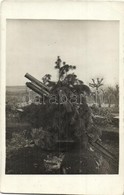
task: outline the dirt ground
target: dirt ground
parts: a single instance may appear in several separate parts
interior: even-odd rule
[[[62,149],[57,147],[54,151],[43,150],[35,146],[30,139],[25,139],[25,134],[18,132],[13,132],[11,137],[7,141],[7,146],[6,151],[7,149],[6,168],[6,174],[118,174],[118,167],[119,145],[119,141],[118,132],[112,131],[104,131],[101,138],[101,142],[104,146],[108,150],[115,155],[117,161],[116,163],[102,154],[89,144],[86,150],[81,150],[79,143],[78,146],[73,144],[69,146],[64,147],[67,149]]]

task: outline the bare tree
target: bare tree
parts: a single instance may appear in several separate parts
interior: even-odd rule
[[[100,78],[95,79],[97,80],[93,79],[92,78],[92,83],[89,83],[89,86],[93,88],[95,88],[96,96],[96,104],[100,105],[98,106],[101,107],[101,104],[99,96],[99,88],[103,85],[102,81],[103,83],[103,78],[100,79]]]

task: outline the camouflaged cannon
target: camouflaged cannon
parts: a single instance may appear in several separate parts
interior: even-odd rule
[[[52,89],[49,87],[45,85],[40,81],[36,79],[36,78],[31,75],[27,73],[26,72],[25,77],[30,80],[30,82],[26,82],[26,86],[41,96],[43,96],[43,95],[47,97],[51,94]],[[117,160],[113,154],[106,149],[98,139],[94,140],[92,136],[90,136],[90,132],[88,135],[88,132],[85,132],[85,136],[86,135],[88,140],[88,144],[94,148],[108,158],[115,162],[117,162]],[[66,138],[61,139],[62,138],[56,140],[56,143],[58,143],[58,146],[61,147],[61,145],[66,147],[63,148],[67,148],[67,145],[69,150],[69,145],[74,145],[75,141],[75,139],[69,139],[71,138],[64,139]],[[79,109],[76,109],[76,111],[71,121],[72,121],[76,119],[77,121],[77,117],[81,118],[82,117],[78,117],[81,115]],[[86,138],[84,135],[84,132],[83,134],[79,132],[76,133],[79,133],[79,137],[82,137],[82,135]],[[62,126],[60,123],[59,130],[60,132],[62,127]],[[76,122],[79,123],[83,122],[80,120]],[[61,112],[59,109],[60,109],[59,104],[58,106],[58,110]],[[68,116],[69,114],[70,110],[67,114]],[[81,140],[81,141],[83,140],[84,142],[84,139]],[[67,103],[70,104],[70,102]],[[68,110],[67,108],[66,112]],[[72,127],[71,124],[70,126]],[[78,124],[77,127],[78,129]],[[81,139],[77,140],[79,141],[79,140]],[[67,104],[66,105],[67,107]],[[75,116],[75,119],[74,118]]]

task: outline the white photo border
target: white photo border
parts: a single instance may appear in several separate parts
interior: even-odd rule
[[[124,2],[112,1],[90,1],[76,0],[78,1],[70,0],[45,0],[24,0],[17,0],[19,1],[11,0],[6,0],[1,2],[1,50],[0,85],[0,95],[1,93],[0,102],[1,109],[0,116],[0,129],[2,130],[1,134],[1,154],[2,158],[1,167],[1,192],[8,193],[32,193],[69,194],[92,194],[96,195],[105,194],[109,195],[120,194],[124,194],[124,159],[123,155],[124,147],[124,111],[123,107],[124,103],[124,77],[123,79],[124,71]],[[5,175],[5,148],[5,106],[6,66],[6,19],[38,19],[73,20],[94,20],[119,21],[119,75],[120,97],[120,102],[119,106],[120,110],[120,118],[119,139],[120,137],[119,145],[120,149],[119,162],[119,174],[115,175],[49,175]]]

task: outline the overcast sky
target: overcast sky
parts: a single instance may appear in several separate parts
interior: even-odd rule
[[[118,22],[110,21],[74,21],[38,20],[8,20],[7,23],[7,69],[6,84],[10,86],[13,85],[24,85],[27,80],[24,76],[27,72],[40,79],[47,73],[51,74],[55,81],[57,76],[55,68],[54,67],[57,56],[60,56],[62,60],[67,62],[69,64],[77,66],[76,73],[80,79],[86,83],[90,82],[91,78],[102,77],[104,78],[104,83],[107,85],[113,85],[118,82],[119,74],[118,75],[119,67],[119,26]]]

